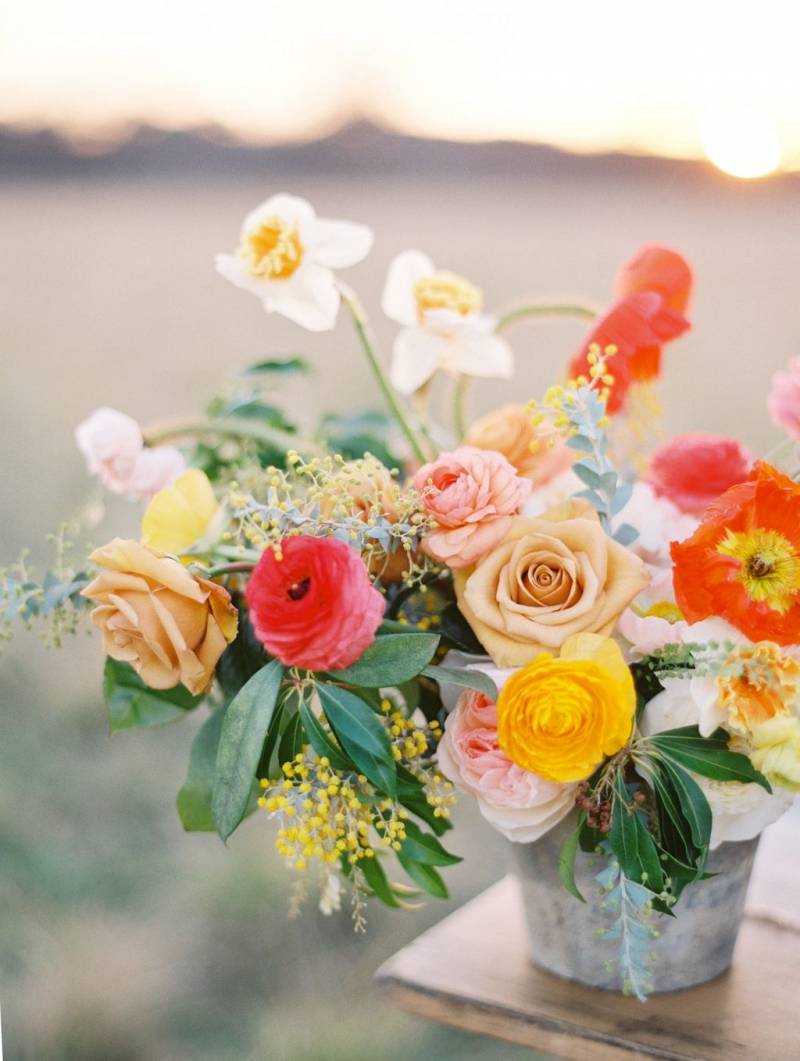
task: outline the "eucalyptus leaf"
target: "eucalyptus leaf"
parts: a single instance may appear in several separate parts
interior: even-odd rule
[[[273,660],[251,677],[229,705],[225,714],[217,753],[212,801],[214,818],[219,835],[225,840],[232,834],[246,813],[264,743],[277,702],[284,670],[278,660]]]

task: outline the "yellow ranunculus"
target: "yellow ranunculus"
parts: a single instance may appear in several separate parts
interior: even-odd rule
[[[753,727],[751,731],[753,750],[750,755],[753,765],[764,774],[772,784],[796,792],[800,792],[800,721],[793,715],[778,715]]]
[[[631,735],[636,705],[636,696],[632,676],[615,641],[595,634],[584,633],[571,636],[565,641],[558,659],[546,652],[512,675],[503,688],[497,702],[499,745],[513,762],[547,780],[559,782],[575,782],[587,778],[602,761],[622,748]]]
[[[149,547],[165,553],[180,555],[205,536],[219,510],[219,506],[208,478],[200,469],[189,469],[175,480],[173,485],[158,492],[151,501],[145,513],[142,523],[142,542]]]

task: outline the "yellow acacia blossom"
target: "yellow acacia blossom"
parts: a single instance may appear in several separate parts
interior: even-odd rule
[[[583,633],[572,636],[565,641],[559,658],[545,652],[511,676],[501,691],[497,704],[499,745],[513,762],[547,780],[559,782],[574,782],[586,779],[604,759],[620,750],[631,735],[636,704],[636,696],[632,677],[619,648],[613,640],[594,634]]]
[[[149,547],[165,553],[181,555],[206,536],[220,508],[208,477],[200,469],[190,469],[178,477],[172,485],[158,492],[149,504],[142,521],[142,542]]]

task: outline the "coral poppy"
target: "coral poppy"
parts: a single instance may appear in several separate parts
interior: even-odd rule
[[[769,640],[786,645],[800,642],[800,486],[768,464],[759,461],[746,482],[731,487],[709,507],[699,527],[689,539],[671,546],[676,601],[687,620],[694,622],[713,616],[723,617],[752,641]]]
[[[588,375],[589,364],[587,358],[589,347],[596,343],[602,350],[610,345],[616,346],[618,353],[611,366],[614,383],[608,401],[608,411],[613,414],[623,409],[630,384],[655,379],[660,373],[661,349],[664,343],[682,335],[691,326],[683,314],[688,304],[692,285],[692,272],[687,262],[676,251],[655,244],[645,246],[618,270],[615,288],[617,300],[607,312],[595,322],[569,366],[569,376]]]

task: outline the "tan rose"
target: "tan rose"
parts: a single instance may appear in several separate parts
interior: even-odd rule
[[[107,570],[98,575],[81,593],[98,605],[92,612],[93,623],[102,631],[105,652],[113,659],[129,663],[149,687],[156,689],[169,689],[181,682],[193,695],[201,694],[211,683],[216,665],[227,644],[235,638],[237,631],[237,613],[226,590],[214,582],[194,578],[181,563],[135,541],[115,539],[92,553],[90,559]]]
[[[520,475],[531,480],[537,486],[542,486],[571,466],[576,454],[568,448],[561,438],[557,437],[554,445],[547,445],[552,437],[552,428],[545,424],[538,428],[534,426],[529,413],[524,405],[511,403],[493,410],[475,422],[466,435],[463,443],[485,450],[493,450],[502,454],[517,470]]]
[[[471,570],[453,572],[459,607],[477,636],[498,667],[522,666],[545,650],[557,649],[573,634],[588,632],[609,636],[621,612],[648,583],[649,577],[642,561],[606,534],[596,518],[533,519],[517,516],[504,540]]]

